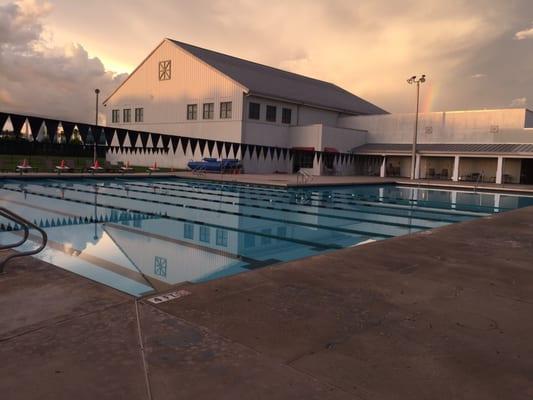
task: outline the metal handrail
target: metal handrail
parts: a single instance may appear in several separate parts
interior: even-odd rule
[[[21,224],[23,231],[24,229],[24,234],[23,236],[18,242],[10,244],[4,245],[0,245],[0,251],[9,249],[17,247],[25,243],[28,238],[29,234],[29,230],[27,225],[23,224]],[[12,218],[12,214],[9,210],[6,214],[1,207],[0,209],[0,216],[2,216],[16,223],[17,224],[19,224],[18,219]]]
[[[29,229],[32,228],[38,231],[41,235],[41,243],[36,249],[25,251],[18,252],[11,254],[4,259],[0,264],[0,273],[3,273],[5,265],[11,260],[15,258],[33,255],[37,254],[45,248],[47,243],[48,239],[46,232],[42,229],[36,225],[17,214],[3,207],[0,207],[0,215],[1,215],[16,222],[22,226],[25,232],[23,239],[19,246],[25,243],[29,236]],[[10,248],[15,248],[11,246]]]

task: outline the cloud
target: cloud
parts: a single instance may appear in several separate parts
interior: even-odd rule
[[[525,97],[519,97],[521,98],[516,98],[511,101],[510,106],[513,107],[520,107],[518,108],[526,107],[527,105],[527,98]]]
[[[475,79],[479,79],[487,77],[487,75],[482,73],[478,73],[471,75],[471,78]]]
[[[53,9],[48,1],[25,0],[11,2],[0,7],[0,108],[5,111],[42,115],[91,123],[94,119],[94,89],[98,87],[104,93],[108,93],[124,79],[124,75],[116,75],[106,70],[102,62],[96,57],[90,57],[82,44],[70,44],[64,48],[52,46],[46,40],[42,21]]]
[[[520,31],[515,33],[514,38],[517,40],[533,39],[533,25],[531,28],[522,30]]]

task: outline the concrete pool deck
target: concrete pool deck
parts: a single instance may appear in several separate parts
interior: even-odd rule
[[[138,300],[35,259],[18,259],[8,266],[0,279],[0,392],[5,399],[239,399],[511,399],[516,400],[533,398],[533,261],[533,206],[514,211],[273,266],[202,284],[188,284],[177,287],[191,294],[156,306],[145,299]]]

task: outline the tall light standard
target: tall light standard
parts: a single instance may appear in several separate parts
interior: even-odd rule
[[[93,165],[96,165],[97,156],[97,152],[96,137],[98,126],[98,116],[99,96],[100,91],[97,87],[97,89],[95,89],[96,99],[96,103],[95,124],[95,131],[93,135]]]
[[[420,91],[420,84],[426,82],[426,75],[424,74],[419,77],[413,76],[406,81],[410,84],[416,84],[417,88],[416,116],[415,122],[415,126],[413,136],[412,150],[411,163],[411,170],[410,179],[415,179],[416,155],[417,136],[418,126],[419,103]]]

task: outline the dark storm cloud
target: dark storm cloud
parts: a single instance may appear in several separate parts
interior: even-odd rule
[[[106,70],[99,58],[91,58],[81,44],[77,44],[62,48],[48,47],[43,38],[43,28],[41,20],[50,10],[49,4],[44,2],[23,2],[19,3],[9,3],[0,7],[0,110],[43,115],[81,121],[94,121],[94,87],[108,92],[122,80],[125,76],[116,76]]]

